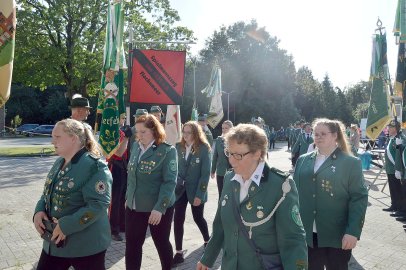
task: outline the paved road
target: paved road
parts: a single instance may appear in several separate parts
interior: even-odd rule
[[[42,191],[45,176],[56,157],[34,158],[0,158],[0,269],[35,269],[35,265],[41,250],[42,242],[32,224],[33,209]],[[363,269],[406,269],[406,234],[403,230],[401,224],[381,210],[389,204],[388,187],[381,192],[382,185],[375,185],[371,188],[367,215],[361,240],[353,253],[353,257],[350,264],[350,269],[354,270]],[[185,228],[184,247],[187,251],[185,263],[178,267],[178,269],[194,269],[196,261],[201,257],[203,240],[197,227],[193,221],[190,210],[188,210]],[[107,269],[125,269],[124,260],[124,243],[113,242],[107,253],[106,263]],[[288,158],[290,153],[286,151],[286,144],[277,143],[277,148],[270,153],[270,161],[271,165],[286,171],[290,169],[290,164]],[[160,269],[159,259],[151,238],[149,236],[144,245],[144,251],[142,269]],[[205,215],[211,227],[217,205],[217,189],[213,178],[208,186],[209,200],[205,208]],[[377,169],[365,173],[366,181],[371,182]],[[382,184],[387,180],[383,178],[375,183]],[[214,269],[219,269],[220,258],[219,258]],[[173,234],[170,239],[174,244]],[[1,140],[0,145],[5,141]]]
[[[23,147],[37,145],[50,145],[51,143],[51,137],[11,137],[7,138],[0,138],[0,147]]]

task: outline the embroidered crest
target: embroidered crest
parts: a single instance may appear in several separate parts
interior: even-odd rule
[[[171,171],[175,172],[177,169],[177,164],[175,159],[171,160],[169,163],[169,167]]]
[[[106,187],[105,183],[101,180],[97,182],[95,186],[95,189],[97,193],[102,194],[106,193]]]
[[[292,207],[291,214],[293,220],[298,226],[303,227],[303,225],[300,215],[299,210],[297,205],[295,205]]]
[[[80,224],[86,224],[93,219],[94,216],[93,213],[89,212],[85,212],[87,213],[84,213],[80,219]]]

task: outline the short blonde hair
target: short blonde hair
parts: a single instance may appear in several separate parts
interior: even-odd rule
[[[236,126],[231,128],[229,132],[225,136],[225,141],[226,145],[231,141],[235,142],[238,144],[246,144],[248,147],[250,152],[255,152],[260,150],[262,159],[265,159],[267,152],[268,146],[268,142],[267,137],[264,130],[255,125],[251,124],[239,124]]]

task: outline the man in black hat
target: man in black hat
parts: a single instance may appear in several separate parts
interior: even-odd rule
[[[71,108],[71,114],[72,112],[71,118],[79,121],[83,123],[88,129],[92,131],[92,129],[90,125],[83,121],[87,120],[88,115],[90,114],[90,109],[93,107],[90,107],[88,99],[79,94],[74,94],[76,95],[73,95],[70,108]]]

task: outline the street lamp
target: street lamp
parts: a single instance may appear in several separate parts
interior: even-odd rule
[[[229,92],[222,91],[222,93],[227,95],[227,120],[231,119],[229,117],[229,98],[231,93],[235,92],[234,90]]]

